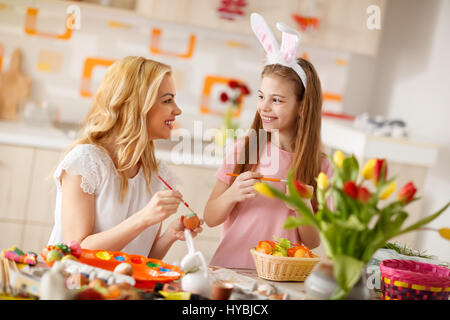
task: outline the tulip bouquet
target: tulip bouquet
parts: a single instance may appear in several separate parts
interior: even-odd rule
[[[255,189],[260,193],[269,197],[277,197],[297,209],[298,216],[291,216],[284,222],[284,228],[295,228],[302,225],[312,225],[318,230],[328,256],[333,262],[333,273],[338,286],[331,299],[344,299],[360,278],[363,269],[377,249],[382,248],[388,240],[399,235],[418,229],[436,218],[448,208],[450,202],[437,212],[407,227],[403,228],[404,223],[408,216],[405,206],[418,199],[415,195],[417,190],[413,183],[409,182],[398,191],[396,199],[388,204],[381,204],[380,200],[388,199],[396,189],[395,180],[387,178],[388,167],[385,159],[373,159],[368,161],[360,172],[357,159],[353,155],[346,158],[341,151],[337,151],[330,160],[335,174],[330,179],[322,172],[316,177],[317,187],[316,195],[319,208],[315,214],[307,207],[302,199],[312,197],[311,192],[307,192],[306,186],[292,178],[292,171],[288,177],[288,193],[286,194],[266,183],[255,183]]]

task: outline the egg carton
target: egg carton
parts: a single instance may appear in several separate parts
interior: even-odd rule
[[[107,270],[92,266],[69,259],[62,262],[67,273],[74,274],[81,274],[87,277],[90,281],[94,279],[100,279],[104,280],[107,285],[119,284],[124,282],[128,283],[133,286],[137,283],[133,277],[113,272]]]

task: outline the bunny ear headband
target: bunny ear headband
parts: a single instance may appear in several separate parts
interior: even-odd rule
[[[262,45],[266,53],[267,59],[265,65],[278,64],[292,68],[297,73],[306,89],[306,75],[304,71],[297,62],[296,55],[300,40],[300,35],[296,30],[291,28],[282,22],[278,22],[276,25],[278,29],[282,32],[282,36],[281,49],[270,28],[262,16],[256,13],[251,13],[251,26],[253,31]]]

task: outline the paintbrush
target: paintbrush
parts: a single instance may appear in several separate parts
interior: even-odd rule
[[[168,188],[173,191],[173,188],[163,179],[158,175],[158,177],[166,186]],[[196,214],[183,199],[182,201],[187,208],[194,214]]]
[[[257,179],[269,181],[278,182],[282,182],[286,183],[289,182],[285,179],[270,178],[264,177],[260,177],[262,178],[255,178]],[[239,176],[238,174],[228,173],[225,174],[229,176],[233,176],[235,177]]]

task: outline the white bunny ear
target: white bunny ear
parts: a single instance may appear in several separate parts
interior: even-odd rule
[[[189,230],[189,229],[186,228],[184,231],[185,235],[185,239],[187,244],[189,254],[190,253],[194,253],[195,251],[194,242],[193,244],[193,239]]]
[[[253,31],[259,40],[263,47],[269,59],[279,54],[279,45],[270,28],[263,17],[256,13],[252,13],[250,19],[251,17],[251,26]]]
[[[276,26],[282,33],[281,54],[281,55],[288,65],[296,59],[297,51],[299,47],[300,39],[300,34],[294,29],[279,21]]]

